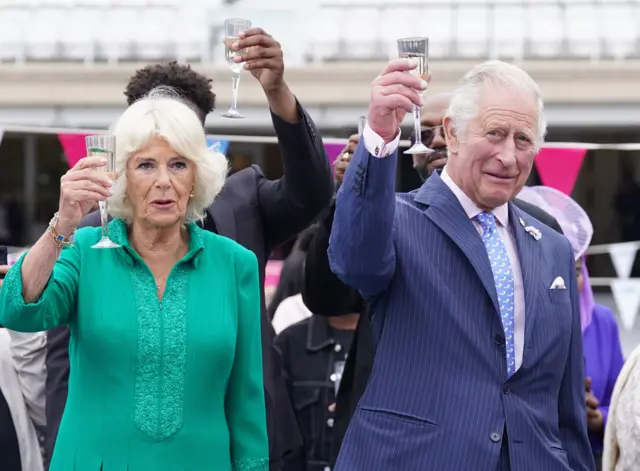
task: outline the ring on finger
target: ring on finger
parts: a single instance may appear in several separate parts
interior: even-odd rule
[[[348,161],[350,159],[350,155],[349,152],[344,152],[341,157],[341,160],[344,161]]]

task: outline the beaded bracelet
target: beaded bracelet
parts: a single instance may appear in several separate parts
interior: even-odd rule
[[[68,246],[72,246],[75,240],[74,236],[75,230],[67,238],[58,232],[57,225],[59,220],[59,216],[58,212],[56,212],[50,222],[48,227],[48,231],[52,236],[58,248],[63,248]]]

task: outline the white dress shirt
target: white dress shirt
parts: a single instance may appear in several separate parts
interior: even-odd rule
[[[522,273],[515,237],[511,232],[509,224],[508,205],[505,204],[496,208],[492,211],[497,222],[497,231],[505,246],[510,262],[514,279],[514,342],[516,371],[521,366],[522,362],[524,346],[525,315],[525,303]],[[365,147],[371,155],[380,158],[385,158],[399,148],[400,130],[394,140],[386,144],[383,139],[372,130],[367,123],[363,131],[363,138]],[[441,179],[452,191],[460,203],[467,216],[471,219],[479,234],[482,235],[483,229],[473,218],[483,212],[453,181],[448,174],[445,166],[441,174]]]
[[[282,301],[276,310],[273,317],[272,325],[276,334],[278,334],[290,326],[305,319],[309,318],[312,314],[303,302],[302,294],[298,294],[287,298]]]

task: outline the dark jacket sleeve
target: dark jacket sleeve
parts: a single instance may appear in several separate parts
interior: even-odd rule
[[[46,405],[45,409],[46,419],[45,433],[46,437],[45,448],[45,469],[47,469],[52,456],[58,430],[67,399],[69,371],[69,364],[68,349],[70,337],[70,332],[68,326],[60,326],[47,332],[47,342],[46,365],[47,373],[45,395],[46,393]]]
[[[67,396],[69,372],[69,357],[68,352],[70,333],[68,326],[61,326],[48,331],[47,338],[46,367],[47,371],[46,388],[46,403],[45,407],[46,421],[45,464],[47,468],[51,459],[62,415],[66,404]],[[97,210],[85,217],[78,227],[92,227],[100,225],[100,215]]]
[[[260,174],[258,182],[258,200],[264,222],[267,253],[308,226],[320,212],[330,201],[333,191],[333,184],[331,171],[322,140],[311,118],[298,102],[300,121],[294,124],[288,123],[272,113],[272,119],[278,140],[283,163],[284,173],[282,178],[272,181]]]
[[[302,292],[303,300],[308,309],[315,314],[326,316],[337,316],[362,311],[362,300],[357,291],[346,285],[331,271],[327,253],[335,209],[335,202],[333,202],[326,215],[317,227],[308,249],[305,267],[304,283]]]

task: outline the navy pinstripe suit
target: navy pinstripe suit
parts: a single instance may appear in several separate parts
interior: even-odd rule
[[[577,288],[573,256],[567,239],[510,204],[509,215],[511,230],[515,233],[525,289],[525,341],[522,367],[508,380],[503,332],[490,264],[481,238],[452,192],[435,173],[418,191],[398,195],[394,193],[397,152],[382,160],[370,155],[361,141],[339,191],[329,250],[331,269],[346,283],[359,290],[370,303],[376,350],[372,375],[351,422],[336,465],[336,471],[593,471],[594,465],[587,437],[583,362]],[[537,241],[519,223],[520,218],[539,229],[543,236]],[[568,289],[549,290],[554,279],[561,275]]]

